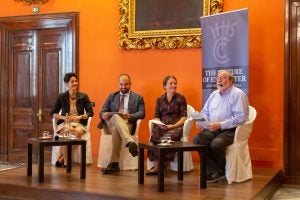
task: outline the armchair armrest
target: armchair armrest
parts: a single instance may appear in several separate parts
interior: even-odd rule
[[[92,117],[89,117],[88,119],[86,129],[88,133],[90,130],[90,128]]]
[[[244,124],[237,127],[235,133],[234,143],[239,142],[247,141],[250,136],[251,132],[252,132],[252,128],[253,122],[247,121],[249,122],[244,123]]]
[[[150,121],[149,121],[148,125],[149,129],[149,140],[150,142],[153,126],[154,128],[154,123]]]
[[[190,117],[184,122],[183,129],[183,135],[181,139],[181,141],[188,142],[189,140],[189,136],[192,125],[194,121],[194,119]]]
[[[52,123],[54,134],[55,136],[57,133],[57,124],[56,124],[58,120],[57,119],[53,117],[52,119]]]

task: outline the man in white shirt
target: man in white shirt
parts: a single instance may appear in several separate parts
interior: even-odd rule
[[[236,127],[242,124],[248,119],[249,111],[249,105],[247,96],[242,90],[234,86],[234,77],[228,70],[219,70],[216,78],[217,90],[211,93],[204,106],[201,112],[208,120],[209,122],[205,128],[201,127],[200,123],[196,123],[197,127],[198,128],[202,129],[200,133],[195,136],[193,141],[197,144],[204,144],[208,145],[207,162],[207,182],[215,182],[218,180],[225,178],[225,165],[226,159],[225,155],[227,146],[231,145],[233,143]]]

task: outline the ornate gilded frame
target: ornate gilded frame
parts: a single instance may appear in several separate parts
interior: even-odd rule
[[[123,49],[129,50],[132,49],[166,49],[189,48],[199,48],[201,45],[201,28],[181,29],[160,30],[150,31],[135,31],[135,4],[136,0],[120,0],[120,17],[119,30],[120,28],[119,37],[119,46]],[[223,10],[223,0],[203,0],[203,15],[209,15],[219,13]]]
[[[45,3],[49,0],[16,0],[14,1],[19,1],[23,2],[28,5],[34,4]]]

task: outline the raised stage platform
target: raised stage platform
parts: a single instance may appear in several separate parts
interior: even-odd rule
[[[165,179],[165,192],[161,193],[157,191],[157,176],[146,177],[143,185],[138,184],[138,171],[121,171],[119,175],[104,175],[100,173],[95,164],[87,167],[86,180],[81,180],[79,174],[80,169],[79,165],[74,164],[71,174],[67,174],[65,168],[56,168],[49,163],[45,163],[45,182],[39,184],[37,174],[37,165],[33,164],[33,177],[26,177],[26,167],[18,168],[0,172],[0,199],[15,197],[12,199],[21,199],[58,200],[62,199],[67,200],[74,200],[113,199],[155,199],[166,200],[189,199],[198,199],[213,200],[222,199],[235,200],[258,199],[268,199],[274,192],[278,188],[282,178],[282,171],[274,169],[254,169],[254,179],[243,183],[228,185],[226,181],[214,183],[208,183],[206,189],[200,189],[199,184],[199,169],[196,167],[192,172],[184,173],[184,181],[178,181],[176,172],[168,170]]]

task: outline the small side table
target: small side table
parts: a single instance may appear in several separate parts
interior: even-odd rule
[[[27,176],[32,176],[32,147],[33,145],[37,145],[39,150],[38,157],[38,179],[40,183],[44,182],[44,151],[45,147],[50,146],[62,146],[66,145],[67,147],[67,152],[68,156],[66,172],[71,174],[72,166],[72,145],[81,145],[81,159],[80,178],[85,180],[86,176],[86,140],[78,139],[59,138],[59,140],[50,139],[28,138],[27,141],[28,152],[27,163],[28,161],[27,170]]]
[[[175,142],[168,146],[165,146],[155,145],[151,143],[143,144],[145,143],[139,143],[138,145],[139,149],[138,162],[138,180],[139,184],[143,184],[144,182],[144,149],[152,150],[158,152],[158,188],[157,188],[159,192],[163,192],[164,190],[164,167],[163,169],[164,159],[166,153],[171,152],[178,152],[178,180],[183,180],[183,152],[186,151],[198,151],[200,158],[200,188],[206,188],[206,153],[207,145],[191,144],[187,142]]]

